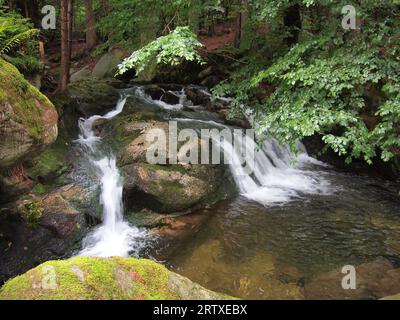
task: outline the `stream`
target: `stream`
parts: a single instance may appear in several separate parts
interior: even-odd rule
[[[210,289],[242,298],[257,299],[303,299],[325,297],[320,286],[333,283],[324,281],[324,275],[346,265],[358,266],[375,261],[378,271],[388,260],[394,268],[400,268],[400,200],[397,185],[389,181],[341,172],[308,156],[303,145],[299,144],[300,152],[296,157],[286,148],[281,146],[273,139],[267,140],[256,153],[254,173],[250,175],[243,174],[235,152],[223,145],[231,161],[230,167],[240,195],[189,215],[173,219],[177,221],[199,217],[201,222],[185,237],[161,237],[156,241],[150,241],[150,232],[139,228],[124,221],[123,190],[119,171],[112,148],[105,148],[104,143],[95,133],[93,126],[97,120],[107,121],[119,116],[123,111],[127,96],[133,96],[139,109],[144,110],[150,108],[157,111],[163,119],[177,121],[181,128],[191,128],[198,131],[205,128],[233,128],[221,123],[216,115],[192,104],[182,91],[170,92],[179,97],[179,104],[172,105],[160,100],[154,100],[137,87],[123,91],[115,109],[103,116],[97,115],[79,122],[80,136],[77,142],[85,155],[88,168],[95,172],[101,188],[99,200],[103,208],[103,223],[90,232],[83,241],[81,255],[105,257],[114,256],[138,256],[141,249],[146,246],[146,256],[159,260],[173,270]],[[247,138],[243,141],[245,148],[254,148],[255,141]],[[331,289],[338,299],[348,297],[341,291]],[[374,298],[374,292],[363,292],[359,298]],[[373,281],[379,282],[379,277]]]

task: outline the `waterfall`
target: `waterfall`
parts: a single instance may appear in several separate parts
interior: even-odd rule
[[[252,137],[245,135],[237,139],[233,139],[233,143],[223,140],[213,140],[214,143],[220,146],[228,160],[232,175],[239,190],[242,195],[250,200],[255,201],[266,206],[284,203],[308,194],[322,194],[326,195],[331,194],[333,190],[325,176],[327,171],[318,170],[327,167],[327,165],[309,156],[304,145],[298,141],[297,146],[299,151],[296,156],[288,147],[283,147],[273,138],[266,139],[262,145],[258,146],[256,141]],[[228,126],[214,121],[208,121],[195,119],[175,118],[172,120],[183,122],[195,122],[208,127],[224,129],[228,128],[233,129]],[[251,154],[254,150],[254,161],[252,173],[248,174],[244,169],[242,159]]]
[[[308,156],[303,145],[298,143],[299,154],[295,155],[287,147],[283,147],[274,139],[267,139],[259,148],[255,140],[247,135],[243,135],[243,139],[234,139],[234,143],[238,143],[240,146],[235,146],[227,141],[216,141],[216,143],[220,143],[224,153],[228,156],[232,174],[241,194],[248,199],[258,202],[266,206],[268,205],[287,202],[295,198],[299,198],[304,194],[328,194],[332,192],[328,182],[319,171],[315,170],[315,167],[325,167],[326,165]],[[241,160],[251,153],[254,150],[254,161],[251,175],[244,171],[243,164]],[[314,166],[313,170],[306,170],[306,166]]]
[[[91,164],[96,171],[101,186],[100,203],[103,208],[103,224],[87,235],[83,242],[83,248],[79,254],[83,256],[105,257],[116,256],[121,256],[126,257],[139,248],[139,240],[144,237],[144,232],[136,228],[131,226],[123,220],[123,205],[122,200],[123,188],[120,174],[114,156],[104,156],[98,147],[101,138],[95,135],[94,126],[98,120],[109,120],[121,113],[126,102],[126,97],[119,100],[115,109],[103,116],[95,115],[87,119],[80,119],[79,123],[80,135],[77,141],[86,153]]]

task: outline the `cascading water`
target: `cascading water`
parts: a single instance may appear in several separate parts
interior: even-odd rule
[[[249,199],[265,205],[284,203],[299,197],[304,194],[329,194],[333,191],[329,183],[323,176],[327,173],[318,170],[318,167],[326,167],[325,164],[308,156],[304,146],[299,141],[298,148],[300,151],[298,155],[293,154],[287,147],[283,147],[274,139],[267,139],[260,148],[258,147],[256,141],[250,137],[244,134],[243,139],[233,139],[235,143],[240,143],[237,147],[229,141],[223,140],[214,140],[214,143],[219,144],[224,153],[227,158],[233,176],[241,194]],[[233,129],[228,126],[214,121],[209,121],[197,119],[183,118],[174,118],[173,120],[180,122],[195,122],[209,128]],[[254,151],[254,171],[250,174],[244,171],[242,158]],[[169,110],[175,107],[162,102],[151,100],[160,107]],[[147,100],[152,98],[143,94],[143,90],[138,90],[139,93],[142,92],[141,97]],[[202,93],[210,94],[203,90]],[[230,99],[225,99],[228,103]],[[310,170],[306,168],[312,166]],[[181,98],[182,101],[187,98]]]
[[[303,144],[298,143],[299,154],[296,157],[287,147],[283,147],[274,139],[267,139],[260,148],[252,137],[246,135],[240,136],[236,139],[233,139],[233,143],[224,139],[220,140],[213,140],[214,143],[220,146],[223,151],[226,158],[226,162],[230,165],[232,175],[241,194],[251,200],[267,205],[287,202],[294,198],[298,198],[303,194],[330,194],[332,190],[329,183],[324,177],[326,172],[317,171],[318,167],[327,167],[324,163],[310,157],[308,155]],[[193,119],[187,119],[175,118],[176,121],[188,122],[192,121],[213,127],[217,127],[225,129],[230,127],[213,121],[208,121]],[[243,159],[253,155],[254,161],[251,174],[244,169],[248,164],[243,164]],[[306,170],[306,166],[313,166],[312,170]],[[234,133],[235,137],[239,133]]]
[[[145,233],[136,228],[131,226],[123,220],[123,209],[122,196],[123,190],[120,173],[116,165],[116,159],[112,156],[103,156],[97,145],[102,139],[95,134],[93,127],[98,120],[109,120],[121,113],[126,102],[126,96],[118,101],[116,108],[103,116],[95,115],[87,119],[82,119],[79,121],[80,135],[78,141],[84,149],[99,178],[101,187],[100,203],[103,208],[103,221],[102,225],[89,234],[83,241],[83,248],[79,255],[86,256],[102,257],[121,256],[125,257],[138,250],[140,246],[140,239],[144,237]]]
[[[226,141],[221,141],[221,146],[226,154],[230,159],[231,172],[242,195],[263,205],[267,205],[286,202],[303,194],[329,194],[331,191],[328,183],[318,171],[312,170],[307,170],[301,167],[313,164],[319,166],[324,166],[324,164],[308,156],[302,144],[298,144],[299,149],[302,150],[297,157],[287,148],[280,146],[275,139],[268,140],[258,149],[256,143],[251,137],[244,135],[244,139],[234,139],[240,146],[235,146]],[[254,159],[253,172],[250,174],[244,171],[241,159],[247,155],[251,154],[254,149]],[[292,165],[294,161],[297,165]]]

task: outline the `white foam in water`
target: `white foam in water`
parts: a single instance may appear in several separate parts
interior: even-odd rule
[[[120,256],[125,257],[136,250],[139,246],[140,239],[145,236],[145,232],[131,226],[123,220],[123,210],[122,195],[123,189],[121,181],[121,177],[114,158],[110,157],[105,157],[100,160],[94,160],[94,156],[98,156],[99,152],[96,147],[97,144],[101,139],[94,134],[93,126],[98,119],[111,119],[121,113],[126,102],[126,98],[122,98],[117,104],[116,108],[103,116],[96,115],[85,120],[81,119],[79,125],[81,132],[78,141],[82,146],[87,148],[90,154],[89,158],[98,173],[101,185],[101,189],[100,202],[103,208],[103,224],[90,233],[83,241],[83,250],[78,254],[84,256],[103,257]]]
[[[170,110],[179,110],[183,108],[188,102],[189,101],[186,96],[184,89],[180,91],[168,91],[173,94],[178,98],[179,98],[179,103],[174,105],[166,103],[167,102],[162,101],[162,97],[158,100],[152,99],[151,95],[146,94],[143,88],[142,87],[138,87],[135,91],[136,95],[140,97],[146,101],[150,103],[155,104],[163,109]]]

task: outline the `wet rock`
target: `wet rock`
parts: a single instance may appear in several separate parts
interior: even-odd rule
[[[342,280],[345,275],[338,269],[318,276],[310,282],[305,284],[305,295],[306,299],[330,300],[331,299],[377,299],[396,294],[400,291],[400,269],[396,269],[388,260],[383,259],[379,259],[374,261],[366,263],[356,266],[356,290],[344,290],[342,287]]]
[[[198,78],[201,79],[203,79],[210,76],[214,73],[214,69],[213,66],[211,66],[203,70],[198,74]]]
[[[139,210],[146,208],[161,213],[170,213],[179,211],[194,210],[211,204],[231,196],[237,191],[230,177],[229,170],[223,166],[217,165],[183,164],[167,164],[172,162],[167,157],[165,165],[159,164],[148,164],[146,155],[153,141],[147,137],[150,131],[155,129],[162,130],[168,137],[168,123],[156,121],[141,122],[131,121],[122,126],[127,133],[122,136],[130,135],[132,140],[126,143],[121,151],[119,163],[125,176],[125,193],[129,207],[134,207]],[[159,148],[158,152],[168,154],[168,140],[164,150]],[[197,146],[200,151],[201,140],[196,140]],[[182,143],[178,147],[179,151]]]
[[[86,225],[84,214],[78,210],[78,203],[84,201],[82,189],[73,185],[67,185],[42,198],[37,197],[19,201],[15,204],[6,205],[0,214],[0,241],[1,245],[0,258],[0,283],[37,265],[50,259],[57,259],[68,254],[83,237]]]
[[[80,113],[86,117],[97,114],[101,115],[106,113],[114,108],[120,96],[117,90],[106,80],[99,80],[92,78],[77,81],[69,85],[69,100],[70,98],[69,106],[77,109]]]
[[[164,89],[157,85],[148,85],[150,86],[146,86],[144,92],[148,95],[154,100],[160,100],[163,95],[164,95],[165,91]]]
[[[79,238],[82,231],[81,230],[85,225],[84,215],[81,214],[72,204],[72,202],[79,203],[87,200],[80,187],[73,185],[68,185],[57,190],[44,197],[41,202],[43,209],[43,213],[39,223],[43,227],[53,231],[59,238]]]
[[[188,87],[184,89],[188,99],[192,101],[194,105],[200,105],[207,106],[210,101],[211,97],[211,95],[204,90],[200,88],[194,87]]]
[[[153,100],[160,100],[166,103],[171,105],[175,105],[179,104],[180,100],[179,96],[173,91],[177,92],[182,90],[182,86],[176,85],[170,84],[172,85],[165,84],[167,85],[149,85],[144,88],[145,93],[150,96]]]
[[[176,105],[180,103],[180,98],[174,93],[170,91],[168,91],[162,96],[161,100],[167,103],[168,104],[172,105]]]
[[[207,110],[211,111],[218,112],[222,110],[226,110],[229,109],[229,101],[220,99],[215,99],[217,100],[210,100],[207,105]]]
[[[243,117],[241,118],[236,118],[238,117],[232,118],[230,116],[230,110],[226,109],[222,109],[224,110],[220,110],[218,113],[221,119],[225,124],[229,125],[236,126],[247,129],[251,129],[252,127],[248,120]]]
[[[103,259],[97,258],[77,257],[66,261],[49,261],[6,283],[0,290],[0,300],[45,300],[49,299],[64,300],[190,300],[211,300],[234,299],[229,296],[208,290],[184,277],[170,271],[158,263],[148,260],[117,258]]]
[[[146,200],[150,201],[147,207],[158,212],[170,212],[183,211],[189,209],[215,195],[220,184],[218,170],[212,166],[203,166],[197,165],[188,167],[176,165],[168,167],[140,163],[122,167],[125,173],[129,177],[126,184],[127,192],[139,195],[143,193],[142,200]],[[147,201],[143,201],[144,206]],[[136,198],[132,195],[132,199]]]
[[[221,79],[219,77],[211,75],[211,76],[206,77],[205,79],[201,81],[200,85],[205,87],[210,88],[214,87],[221,82]]]

